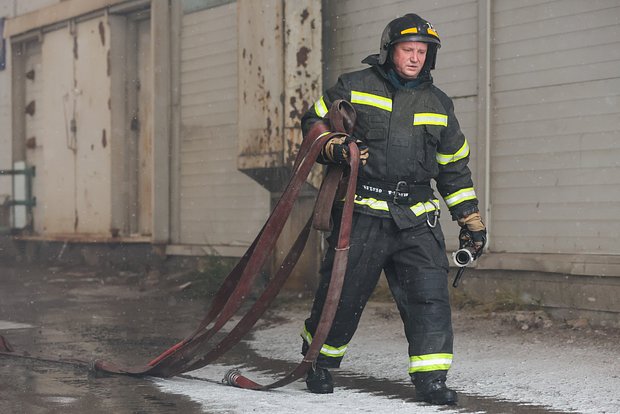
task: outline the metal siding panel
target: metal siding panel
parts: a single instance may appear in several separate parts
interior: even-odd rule
[[[343,1],[326,3],[324,12],[326,32],[324,59],[326,63],[325,80],[325,88],[334,84],[339,74],[359,69],[367,66],[360,63],[363,58],[372,53],[377,53],[381,34],[387,22],[410,10],[410,4],[405,1],[388,1],[379,3],[366,0],[362,1]],[[478,46],[478,6],[476,1],[443,1],[421,6],[414,11],[432,22],[439,32],[443,47],[439,50],[437,68],[434,73],[435,83],[451,96],[472,96],[477,94]]]
[[[183,17],[181,80],[182,145],[181,150],[181,243],[207,245],[216,249],[220,246],[248,246],[258,232],[269,212],[269,193],[248,177],[237,170],[237,61],[235,52],[237,41],[237,22],[236,3],[226,5],[189,14]]]
[[[619,254],[620,248],[614,240],[620,232],[617,222],[617,205],[620,200],[620,142],[617,137],[620,130],[620,30],[617,24],[620,8],[615,1],[583,2],[579,1],[521,2],[498,1],[494,6],[493,76],[494,96],[494,114],[492,160],[493,243],[496,250],[513,252]],[[579,31],[575,32],[575,22],[579,22]]]
[[[513,90],[551,85],[591,81],[617,77],[620,70],[620,27],[617,22],[620,17],[620,6],[615,0],[590,2],[574,1],[557,1],[523,7],[517,10],[497,11],[493,14],[494,26],[494,37],[493,61],[495,78],[494,91]]]

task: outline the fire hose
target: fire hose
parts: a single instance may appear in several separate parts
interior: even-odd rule
[[[339,190],[346,182],[346,192],[341,226],[328,294],[314,338],[306,355],[297,367],[280,380],[268,385],[261,385],[243,376],[237,371],[228,372],[224,380],[228,384],[250,389],[261,390],[276,388],[290,383],[303,376],[315,361],[331,327],[339,300],[347,264],[353,207],[359,162],[359,150],[354,142],[348,143],[350,153],[348,168],[340,166],[330,166],[319,191],[313,215],[309,218],[284,260],[258,299],[236,325],[215,346],[208,343],[237,312],[248,297],[254,280],[271,253],[318,155],[327,141],[336,136],[350,137],[355,121],[355,110],[348,101],[335,101],[323,122],[316,123],[303,140],[293,167],[293,173],[286,188],[263,227],[244,255],[225,279],[215,295],[207,314],[191,334],[153,359],[145,366],[121,366],[109,361],[97,360],[92,362],[80,359],[65,360],[60,358],[36,357],[27,352],[16,352],[5,338],[0,335],[0,355],[38,359],[46,361],[86,365],[92,370],[105,373],[138,376],[170,377],[204,367],[224,354],[242,339],[250,330],[272,303],[295,266],[304,248],[311,229],[328,230],[331,207]]]

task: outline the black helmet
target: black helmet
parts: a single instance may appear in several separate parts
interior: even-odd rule
[[[436,54],[437,50],[441,45],[439,36],[432,24],[416,14],[410,13],[393,20],[387,25],[382,34],[378,63],[382,65],[386,63],[391,47],[396,43],[410,41],[424,42],[429,44],[429,49],[425,66],[431,69],[435,69]]]

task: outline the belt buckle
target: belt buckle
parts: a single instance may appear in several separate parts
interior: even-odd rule
[[[409,199],[409,184],[405,181],[399,181],[396,186],[394,193],[393,202],[396,204],[406,204]]]

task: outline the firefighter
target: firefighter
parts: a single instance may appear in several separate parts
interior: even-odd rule
[[[305,135],[314,123],[322,119],[333,101],[343,99],[352,103],[357,113],[357,122],[352,137],[359,145],[362,165],[357,185],[348,264],[340,301],[332,327],[315,365],[306,378],[307,388],[314,393],[333,393],[333,380],[328,368],[338,368],[356,329],[365,306],[383,271],[400,313],[408,342],[409,366],[408,371],[415,387],[417,399],[433,404],[448,405],[457,403],[457,393],[446,386],[446,377],[453,359],[453,338],[448,289],[448,265],[444,238],[439,221],[439,201],[430,185],[432,179],[450,211],[451,216],[461,227],[461,243],[468,239],[481,251],[486,237],[486,229],[481,217],[468,163],[470,148],[459,126],[451,99],[434,85],[431,74],[440,44],[438,33],[430,23],[416,14],[408,14],[389,22],[382,35],[379,54],[370,55],[361,62],[371,67],[340,76],[335,86],[329,88],[302,117],[302,129]],[[309,316],[302,330],[302,354],[306,354],[319,321],[330,279],[343,203],[337,202],[332,211],[333,231],[327,239],[329,247],[320,270],[321,278]],[[334,138],[326,143],[317,161],[323,164],[345,165],[348,157],[348,146],[343,138]]]

